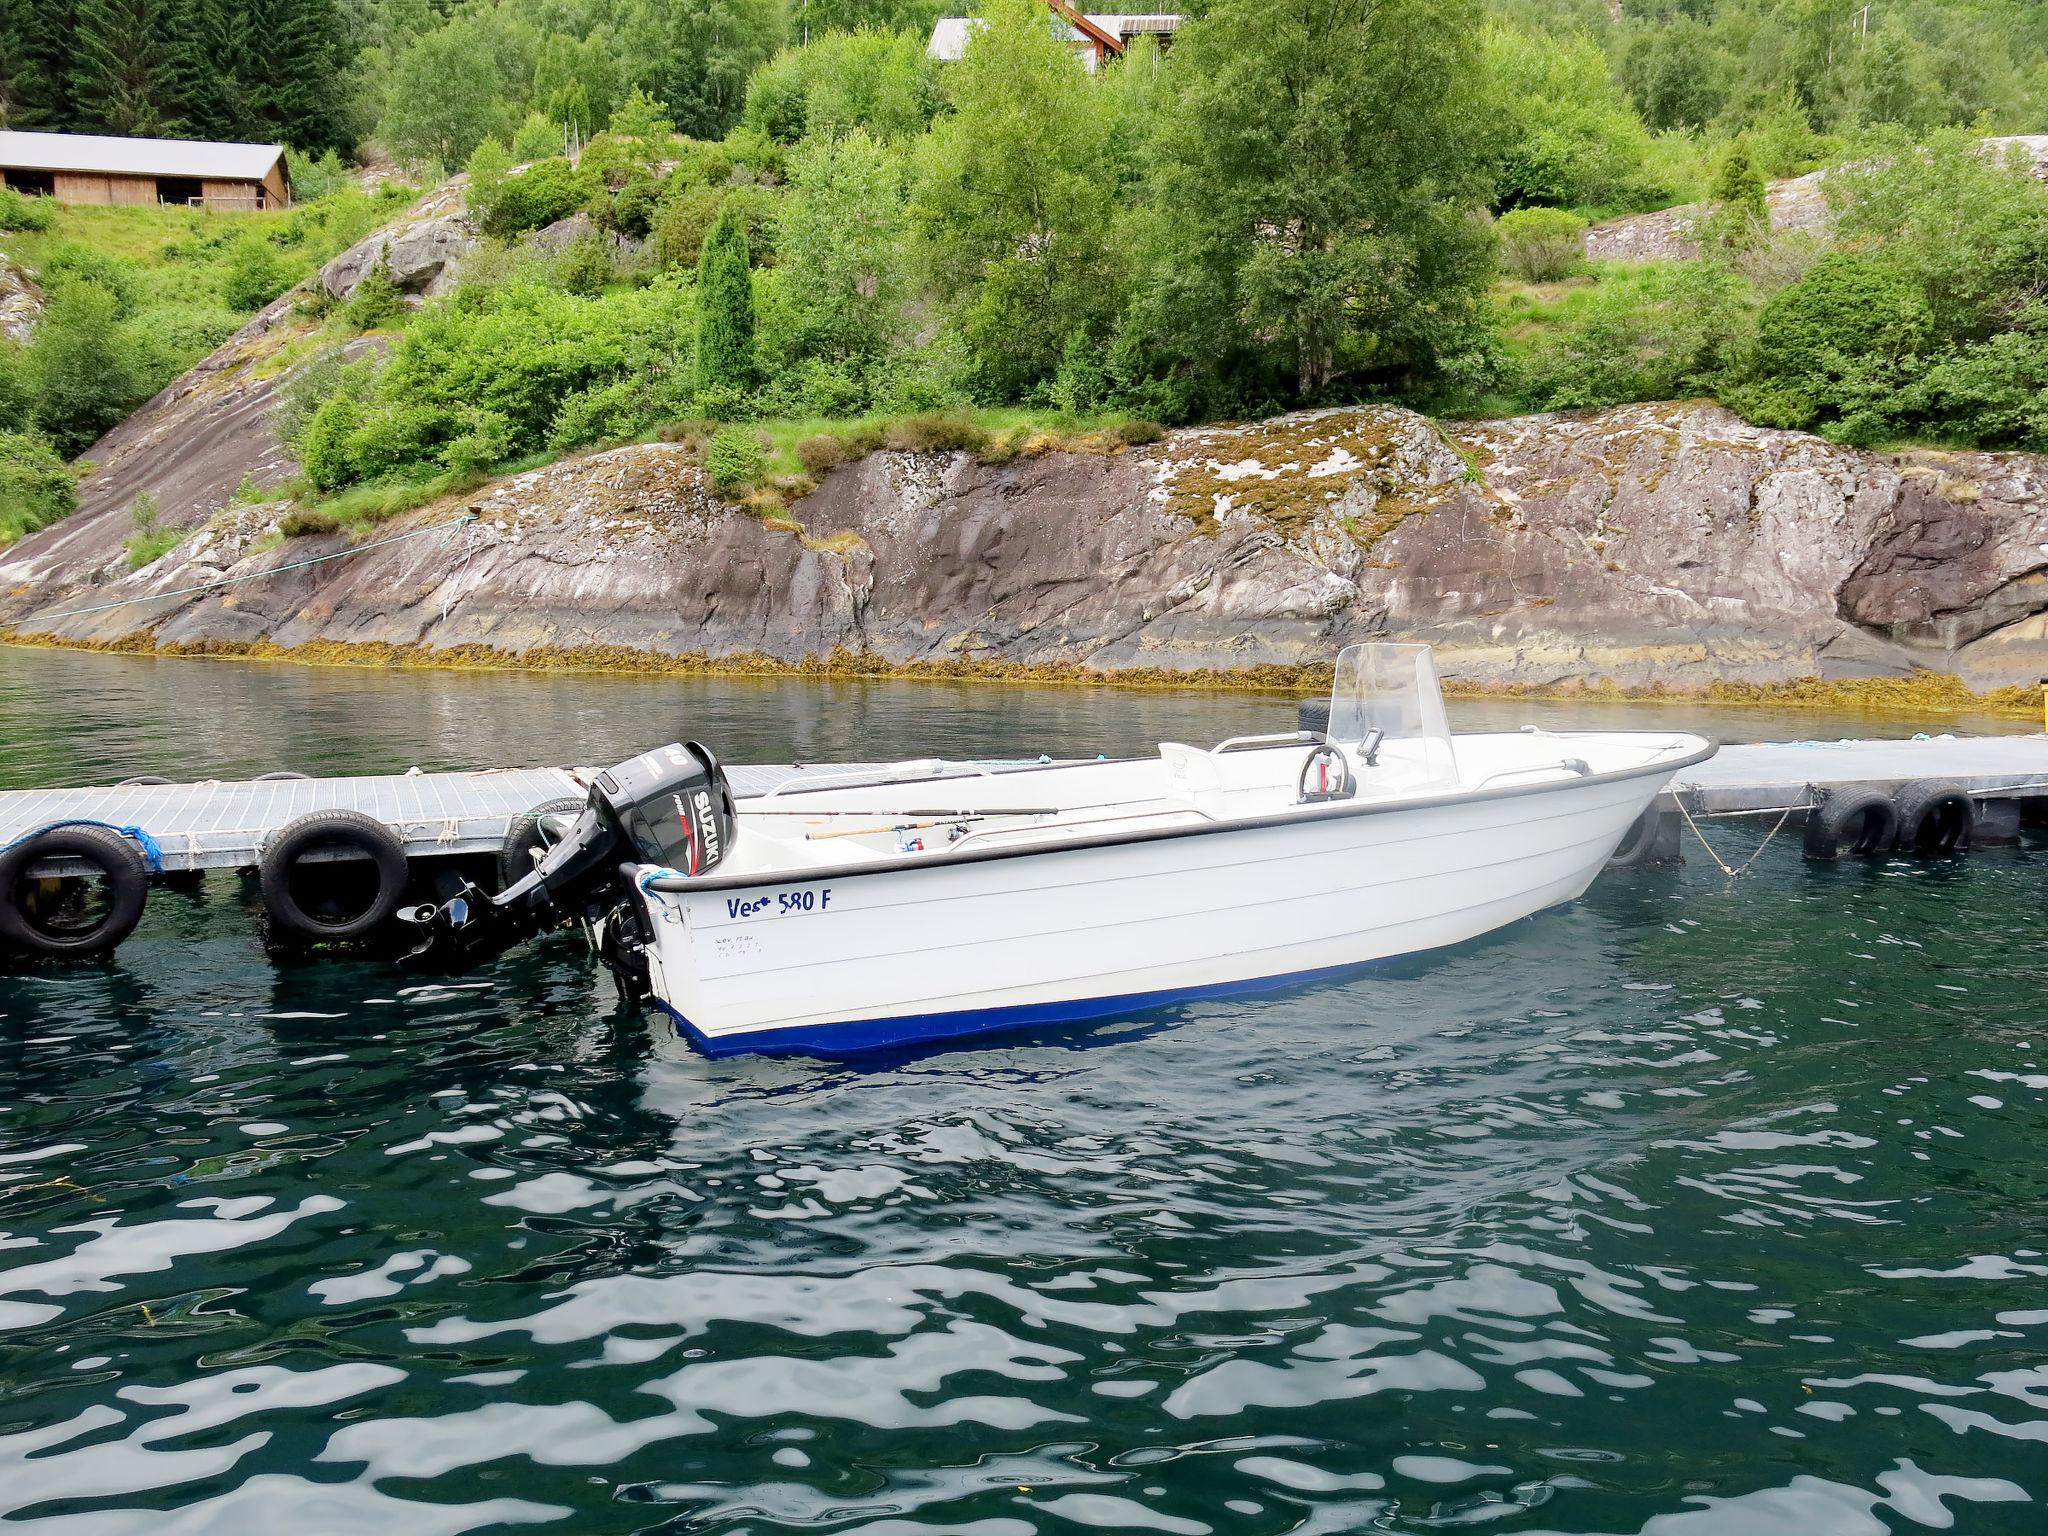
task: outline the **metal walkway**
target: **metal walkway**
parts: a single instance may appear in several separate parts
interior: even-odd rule
[[[552,799],[584,797],[591,770],[533,768],[320,779],[224,782],[0,792],[0,846],[50,823],[74,818],[144,828],[160,845],[166,870],[235,868],[255,863],[264,840],[283,825],[312,811],[354,808],[398,830],[411,857],[497,852],[512,819]],[[1697,815],[1805,807],[1815,791],[1851,782],[1891,790],[1914,780],[1951,780],[1982,800],[2048,796],[2048,735],[1728,745],[1717,757],[1679,774],[1668,791]],[[789,779],[873,773],[880,765],[730,765],[732,787],[742,796],[760,794]],[[1030,766],[1013,760],[998,768]]]

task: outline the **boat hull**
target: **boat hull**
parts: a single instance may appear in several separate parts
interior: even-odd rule
[[[1001,1030],[1111,1017],[1169,1002],[1287,986],[1462,942],[1580,895],[1677,764],[1655,770],[1559,783],[1495,796],[1396,805],[1162,835],[734,887],[645,893],[655,940],[648,953],[654,994],[692,1041],[713,1056],[749,1051],[835,1056]]]

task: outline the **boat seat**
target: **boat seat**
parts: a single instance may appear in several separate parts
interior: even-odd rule
[[[1166,769],[1166,797],[1188,805],[1206,815],[1219,818],[1225,814],[1225,793],[1217,761],[1212,753],[1183,744],[1169,742],[1160,744],[1159,752]]]

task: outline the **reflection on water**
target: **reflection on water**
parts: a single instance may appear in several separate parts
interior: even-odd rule
[[[2037,909],[2047,860],[2032,848],[1953,865],[1812,869],[1775,850],[1737,887],[1703,867],[1604,882],[1579,905],[1350,985],[1159,1011],[1098,1029],[849,1066],[699,1058],[616,1001],[573,941],[539,946],[457,986],[423,985],[367,961],[272,967],[253,945],[237,881],[160,897],[113,969],[0,977],[0,1515],[24,1531],[936,1532],[1494,1530],[1845,1535],[1918,1529],[2035,1532],[2048,1486],[2048,1237],[2042,1229],[2048,963],[2011,915]],[[0,652],[11,777],[290,764],[309,769],[611,756],[677,715],[739,756],[848,755],[901,728],[909,750],[1072,751],[1270,726],[1275,700],[1161,695],[415,678],[156,664]]]

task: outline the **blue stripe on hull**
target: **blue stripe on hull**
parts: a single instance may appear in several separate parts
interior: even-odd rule
[[[841,1057],[1004,1031],[1096,1020],[1176,1003],[1270,991],[1359,973],[1407,956],[1388,956],[1381,959],[1244,980],[1105,997],[879,1018],[709,1036],[663,999],[653,1001],[674,1020],[679,1032],[708,1057],[718,1058],[747,1053],[786,1056]]]

